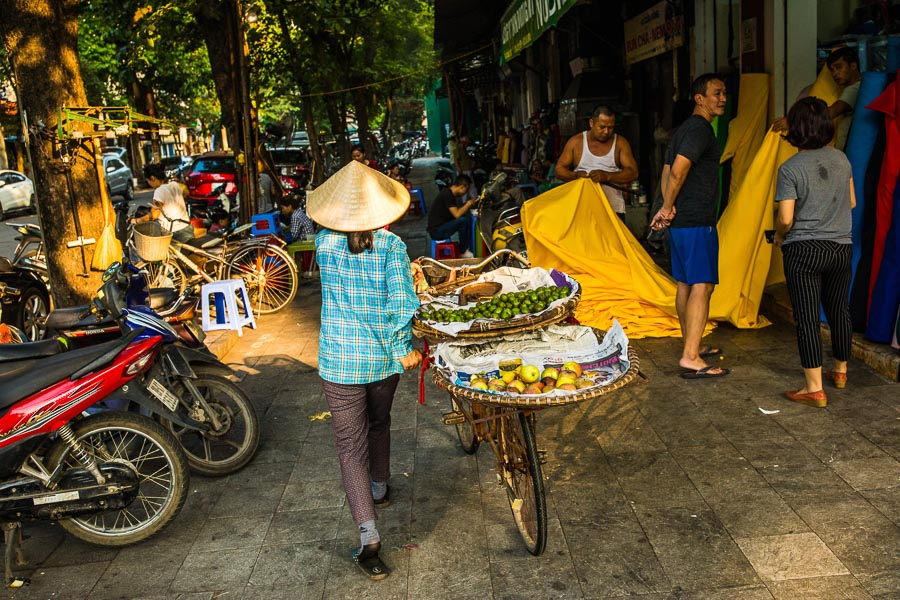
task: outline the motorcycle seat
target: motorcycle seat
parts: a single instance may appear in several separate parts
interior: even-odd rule
[[[168,307],[176,301],[180,294],[176,288],[153,288],[149,290],[150,302],[150,308],[156,310]]]
[[[0,362],[0,411],[41,390],[49,387],[67,378],[103,355],[120,347],[120,351],[134,338],[122,338],[81,349],[64,352],[42,358],[28,358],[6,362]]]
[[[0,344],[0,363],[23,360],[33,358],[42,358],[52,356],[65,351],[65,346],[57,339],[49,339],[17,344]]]
[[[48,315],[46,322],[46,328],[49,330],[62,331],[60,330],[87,328],[114,325],[115,323],[114,319],[108,315],[102,318],[95,314],[92,314],[84,318],[79,317],[87,311],[89,307],[85,306],[79,307],[75,307],[55,309]]]

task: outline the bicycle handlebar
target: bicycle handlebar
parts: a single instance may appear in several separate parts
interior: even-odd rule
[[[526,267],[530,266],[529,260],[518,253],[509,249],[501,249],[493,253],[481,262],[474,265],[463,265],[455,266],[449,265],[428,257],[422,257],[418,259],[421,265],[427,263],[439,267],[448,271],[462,267],[474,272],[478,272],[497,258],[504,255],[508,255],[510,259],[514,259]]]

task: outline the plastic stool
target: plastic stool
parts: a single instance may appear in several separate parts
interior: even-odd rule
[[[443,240],[432,240],[431,247],[431,257],[435,259],[454,259],[459,257],[459,244],[449,239],[445,239]]]
[[[411,207],[414,205],[412,201],[414,195],[418,196],[418,205],[422,215],[426,214],[427,210],[425,204],[423,191],[419,188],[410,188],[409,191],[411,198]]]
[[[281,232],[278,217],[275,213],[264,213],[251,216],[251,220],[252,226],[251,231],[251,235],[256,236],[277,235]]]
[[[204,284],[201,289],[202,293],[202,327],[203,331],[222,330],[236,330],[241,337],[243,325],[248,325],[252,328],[256,329],[256,324],[248,294],[243,279],[229,279],[216,281]],[[209,299],[212,295],[214,299],[216,314],[214,323],[210,321],[210,310]],[[237,302],[237,294],[240,294],[243,305],[243,313],[239,310]]]

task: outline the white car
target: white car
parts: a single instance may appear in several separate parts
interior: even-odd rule
[[[34,195],[34,186],[32,181],[20,172],[11,170],[0,170],[0,218],[1,220],[6,212],[23,209],[27,209],[34,212],[35,208]]]

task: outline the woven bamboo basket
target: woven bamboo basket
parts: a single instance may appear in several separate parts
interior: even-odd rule
[[[436,341],[444,341],[456,339],[482,339],[517,333],[532,331],[560,322],[571,316],[577,306],[581,296],[581,287],[576,280],[573,291],[562,304],[545,310],[538,314],[523,315],[507,320],[494,319],[474,321],[469,329],[458,332],[455,336],[439,331],[420,319],[418,310],[413,319],[413,333],[418,337]],[[429,289],[434,291],[433,295],[447,294],[475,280],[477,276],[473,276],[467,281],[456,280]]]
[[[628,370],[618,379],[610,385],[569,392],[564,394],[534,395],[526,395],[503,393],[491,393],[451,383],[436,367],[432,365],[432,380],[439,387],[445,389],[453,396],[476,402],[497,406],[521,408],[539,408],[571,404],[600,397],[622,388],[632,382],[638,374],[640,369],[640,364],[638,356],[631,345],[627,351],[630,363]],[[603,340],[606,332],[600,329],[592,328],[599,341]]]

